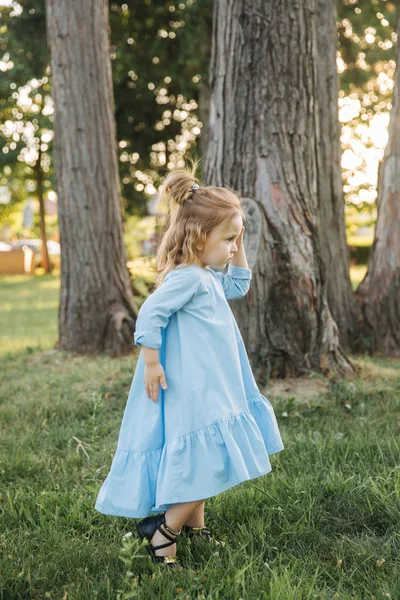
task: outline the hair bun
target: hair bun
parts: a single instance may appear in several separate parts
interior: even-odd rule
[[[169,172],[164,181],[163,188],[165,193],[168,197],[169,201],[177,205],[182,205],[189,197],[194,190],[200,188],[194,176],[194,173],[189,170],[183,169],[176,169]]]

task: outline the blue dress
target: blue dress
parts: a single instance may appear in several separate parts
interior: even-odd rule
[[[144,384],[144,358],[140,351],[121,425],[117,446],[109,473],[103,482],[94,507],[103,514],[139,518],[167,510],[171,504],[204,499],[218,494],[240,483],[266,474],[271,471],[269,456],[284,449],[273,408],[268,399],[260,393],[253,375],[244,344],[233,313],[227,300],[244,296],[249,290],[252,270],[229,264],[227,274],[195,265],[176,268],[168,273],[159,287],[146,298],[139,311],[134,336],[135,344],[159,349],[160,362],[164,369],[168,388],[164,390],[159,386],[158,400],[154,403],[147,395]]]

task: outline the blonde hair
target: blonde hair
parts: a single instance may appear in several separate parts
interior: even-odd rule
[[[189,158],[192,167],[171,170],[164,178],[159,190],[158,214],[165,219],[164,228],[159,246],[156,253],[156,262],[157,274],[155,284],[155,288],[159,287],[167,273],[181,265],[199,264],[196,254],[196,245],[204,247],[207,237],[214,228],[224,223],[228,223],[234,216],[239,215],[245,220],[245,215],[240,197],[232,188],[226,187],[200,186],[196,189],[191,190],[194,183],[200,184],[195,175],[199,161],[192,162]],[[164,207],[166,214],[161,212]]]

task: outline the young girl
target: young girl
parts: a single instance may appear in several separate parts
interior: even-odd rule
[[[245,481],[265,475],[271,471],[269,456],[284,449],[272,404],[260,393],[253,375],[242,338],[228,300],[245,296],[249,289],[252,272],[248,265],[242,240],[245,214],[238,196],[228,188],[198,185],[194,176],[196,165],[190,169],[176,169],[168,174],[161,189],[160,203],[168,203],[167,224],[157,254],[158,272],[155,289],[140,307],[133,338],[140,351],[110,471],[99,492],[95,506],[100,513],[143,519],[135,526],[140,538],[150,541],[146,547],[153,561],[182,568],[182,563],[176,555],[176,539],[181,532],[218,545],[204,525],[204,500]],[[221,271],[228,262],[227,274]]]

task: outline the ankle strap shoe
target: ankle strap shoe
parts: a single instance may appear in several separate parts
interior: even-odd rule
[[[141,540],[145,538],[150,542],[155,532],[157,530],[170,541],[167,543],[156,546],[154,546],[150,543],[146,547],[147,550],[153,562],[165,565],[170,565],[174,567],[183,568],[183,565],[178,556],[157,556],[155,553],[156,550],[172,545],[177,541],[177,537],[182,531],[176,532],[167,526],[165,520],[165,512],[154,516],[147,517],[136,524],[136,530]],[[167,530],[167,531],[162,530],[161,524]]]

